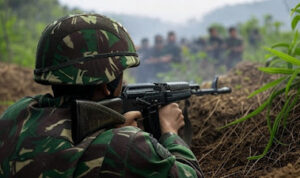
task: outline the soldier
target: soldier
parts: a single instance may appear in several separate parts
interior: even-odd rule
[[[139,62],[133,42],[125,30],[119,23],[97,14],[81,14],[62,18],[47,26],[42,35],[37,48],[36,65],[34,72],[34,80],[39,83],[52,86],[53,96],[49,94],[23,98],[7,109],[0,119],[0,177],[156,177],[203,177],[201,170],[193,153],[177,134],[178,129],[184,125],[183,117],[177,104],[171,104],[159,109],[159,114],[162,136],[159,141],[155,139],[149,134],[136,127],[135,119],[141,117],[141,113],[134,111],[122,115],[104,106],[89,109],[90,111],[98,112],[99,122],[93,123],[89,120],[90,115],[86,112],[86,118],[79,117],[73,104],[78,100],[88,100],[92,102],[119,96],[122,88],[122,71],[128,68],[138,66]],[[88,130],[90,134],[83,139],[78,138],[77,127],[83,120],[94,127],[96,131]]]
[[[262,39],[261,40],[261,36],[259,30],[257,28],[249,30],[248,35],[248,40],[250,45],[255,48],[259,47],[259,45]]]
[[[226,62],[225,62],[228,69],[230,69],[235,66],[238,62],[242,60],[243,47],[243,43],[242,39],[238,37],[237,31],[236,28],[232,27],[230,27],[228,31],[229,33],[229,38],[226,39],[225,47],[228,51],[228,54],[226,58]]]
[[[130,73],[134,74],[138,83],[145,82],[147,82],[151,76],[151,72],[147,71],[148,67],[146,63],[145,62],[150,56],[150,49],[149,42],[148,38],[143,38],[141,41],[141,46],[137,51],[139,58],[141,62],[140,67],[136,68],[133,72]]]
[[[150,58],[148,58],[145,62],[149,67],[151,72],[151,76],[149,81],[151,82],[158,81],[157,74],[160,73],[167,72],[170,68],[169,63],[171,62],[172,58],[172,56],[166,52],[165,47],[164,41],[162,36],[160,35],[156,35],[154,39],[154,45],[150,53]]]
[[[148,38],[143,38],[141,41],[141,46],[137,51],[139,55],[140,60],[144,60],[148,58],[149,58],[150,52],[150,47]]]
[[[217,63],[220,63],[222,55],[222,49],[223,41],[221,37],[220,38],[217,29],[213,27],[212,27],[210,28],[209,29],[209,36],[208,43],[206,49],[207,52],[209,57],[211,57],[213,59],[217,60]]]
[[[195,39],[192,44],[190,48],[192,53],[196,53],[205,51],[206,46],[206,42],[204,38],[202,37],[198,37],[200,38]]]
[[[169,33],[168,31],[167,40],[167,44],[165,46],[166,54],[171,55],[171,62],[175,62],[177,63],[181,62],[182,58],[181,57],[181,49],[179,45],[177,45],[176,40],[176,36],[175,32],[171,31]]]

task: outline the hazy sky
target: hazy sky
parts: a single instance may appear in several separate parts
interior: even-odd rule
[[[63,4],[67,5],[71,7],[77,7],[84,10],[92,10],[99,13],[104,12],[109,12],[126,14],[141,15],[143,16],[159,18],[165,21],[169,21],[177,23],[180,23],[192,18],[199,19],[204,15],[210,11],[222,6],[248,2],[259,1],[263,0],[58,0]]]

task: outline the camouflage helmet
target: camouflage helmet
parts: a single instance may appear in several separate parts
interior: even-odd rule
[[[126,68],[138,66],[139,60],[133,43],[125,28],[117,22],[106,17],[96,14],[78,14],[64,17],[48,25],[44,31],[37,47],[36,62],[36,66],[34,72],[34,78],[36,82],[43,84],[86,85],[95,85],[103,83],[109,83],[118,77]]]

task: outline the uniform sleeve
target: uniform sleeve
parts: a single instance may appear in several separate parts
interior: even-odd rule
[[[128,129],[119,129],[111,140],[109,148],[105,156],[101,170],[100,175],[104,177],[106,176],[119,177],[204,177],[197,162],[197,160],[192,152],[178,136],[173,134],[167,134],[163,135],[159,142],[147,133],[140,130],[136,131]]]
[[[190,149],[188,145],[176,134],[171,133],[167,133],[163,135],[162,135],[159,141],[162,145],[163,146],[176,158],[175,165],[176,168],[177,166],[177,170],[175,169],[177,171],[179,170],[184,172],[184,170],[182,170],[182,167],[186,167],[186,166],[193,169],[198,177],[204,177],[202,172],[198,163],[198,161],[193,153]]]

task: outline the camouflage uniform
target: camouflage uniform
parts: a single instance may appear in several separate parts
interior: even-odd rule
[[[111,127],[102,127],[100,122],[111,123],[111,125],[124,123],[125,119],[122,115],[115,112],[109,112],[108,108],[102,107],[99,117],[100,124],[96,132],[91,134],[78,143],[73,142],[73,125],[71,104],[72,98],[65,96],[55,98],[49,94],[24,98],[12,105],[0,118],[0,177],[155,177],[203,177],[197,161],[192,152],[178,136],[170,133],[164,135],[160,138],[159,142],[150,135],[134,127],[124,127],[115,129]],[[121,40],[127,38],[126,34],[114,43],[109,42],[112,37],[99,30],[95,30],[86,36],[82,30],[77,29],[73,36],[60,36],[63,42],[57,51],[53,50],[54,42],[51,37],[57,40],[58,36],[52,35],[41,40],[47,40],[39,44],[40,49],[48,49],[37,54],[37,59],[43,61],[37,64],[35,75],[36,81],[46,84],[60,83],[81,85],[88,84],[97,84],[111,81],[125,68],[138,65],[138,60],[134,55],[135,49],[130,47],[133,43]],[[91,37],[96,33],[101,41],[108,42],[101,50],[111,51],[112,55],[104,57],[91,52],[84,62],[80,59],[80,54],[72,49],[76,48],[85,54],[87,50],[98,50],[91,44],[100,45],[92,42],[97,39]],[[107,18],[97,15],[77,15],[63,20],[84,25],[97,23],[92,19],[103,22],[110,22]],[[49,32],[55,34],[55,30],[64,29],[61,23],[59,28],[55,25],[46,29],[45,33]],[[119,47],[124,47],[123,51],[127,51],[126,55],[118,55],[120,50],[114,52],[118,47],[107,48],[118,44],[122,43]],[[88,65],[94,65],[99,67],[98,62],[104,66],[104,74]],[[80,40],[88,40],[92,43],[81,43],[81,47],[77,48],[76,38]],[[43,59],[47,59],[47,50],[52,50],[52,62]],[[122,33],[122,27],[117,24],[113,28],[118,30],[115,34]],[[64,53],[69,46],[70,53]],[[102,59],[109,64],[101,63]],[[74,28],[64,28],[67,29],[74,30]],[[70,55],[76,55],[71,59]],[[54,60],[63,60],[58,62]]]
[[[223,42],[222,38],[221,38],[217,36],[211,36],[208,40],[208,44],[209,46],[213,46],[213,49],[212,50],[208,52],[208,55],[212,58],[218,61],[221,59],[222,53],[222,48]]]
[[[233,48],[240,47],[244,46],[243,45],[243,41],[241,40],[243,39],[230,37],[226,39],[226,46],[228,50],[228,55],[225,63],[226,63],[227,68],[230,69],[236,65],[236,64],[242,60],[242,51],[234,51]]]
[[[179,45],[178,45],[174,42],[168,42],[166,46],[165,47],[166,54],[168,54],[172,55],[172,57],[171,62],[180,63],[182,61],[181,54],[181,49]]]

